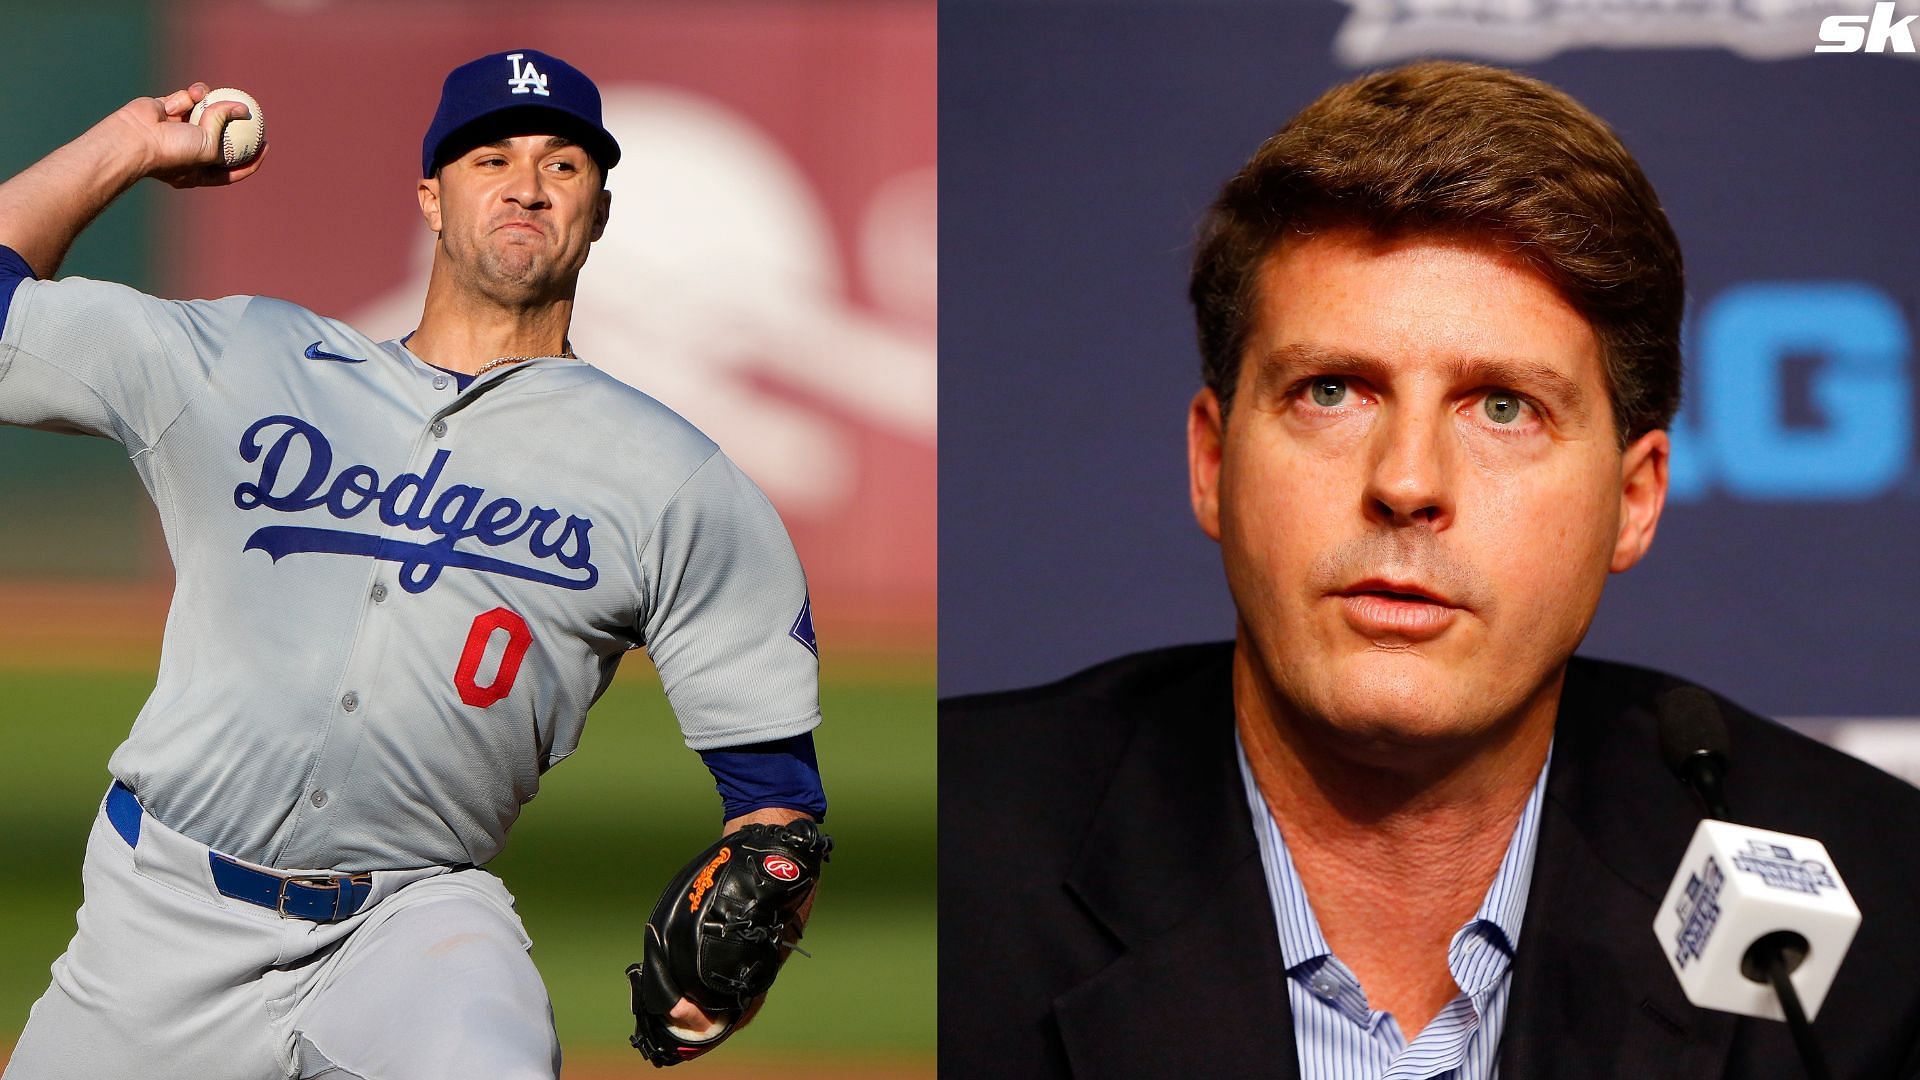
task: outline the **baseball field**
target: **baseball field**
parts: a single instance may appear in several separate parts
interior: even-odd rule
[[[816,739],[831,802],[828,825],[838,844],[805,942],[815,957],[792,959],[761,1018],[721,1051],[686,1068],[688,1074],[713,1077],[763,1075],[884,1078],[933,1074],[935,927],[933,671],[931,661],[836,659],[830,652],[823,662],[824,725]],[[680,738],[649,666],[636,656],[592,713],[580,751],[548,774],[545,785],[514,830],[506,854],[491,865],[516,895],[552,996],[570,1078],[651,1074],[625,1041],[632,1028],[623,968],[639,956],[640,929],[659,889],[674,869],[718,834],[719,810],[711,779]],[[16,613],[10,659],[0,667],[8,752],[0,758],[0,910],[6,913],[6,947],[0,951],[0,1048],[11,1044],[73,928],[84,839],[108,776],[104,765],[152,686],[152,658],[113,645],[85,649],[81,633],[48,626],[58,615]]]

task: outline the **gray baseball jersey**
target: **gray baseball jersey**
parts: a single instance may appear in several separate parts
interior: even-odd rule
[[[155,689],[109,766],[159,820],[220,852],[281,868],[360,870],[487,862],[548,768],[575,749],[587,713],[630,648],[648,649],[689,746],[704,749],[795,736],[818,724],[817,663],[805,579],[787,534],[767,499],[705,436],[662,404],[579,361],[549,358],[497,367],[463,390],[396,342],[375,342],[339,322],[267,297],[165,302],[115,284],[72,279],[20,284],[0,335],[0,422],[99,435],[122,442],[158,508],[177,577]]]

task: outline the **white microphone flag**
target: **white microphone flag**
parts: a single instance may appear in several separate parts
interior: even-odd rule
[[[1743,960],[1753,943],[1774,932],[1791,932],[1807,942],[1805,956],[1789,977],[1809,1021],[1816,1015],[1862,918],[1824,846],[1818,840],[1709,819],[1701,822],[1654,921],[1654,931],[1689,1000],[1701,1007],[1775,1020],[1785,1019],[1772,985],[1743,973]]]

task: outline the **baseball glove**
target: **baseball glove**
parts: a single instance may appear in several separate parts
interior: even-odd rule
[[[678,871],[656,904],[647,925],[642,962],[628,967],[636,1026],[631,1042],[657,1067],[677,1064],[708,1052],[730,1035],[752,1003],[770,988],[788,951],[795,948],[802,932],[798,914],[813,891],[833,843],[811,820],[799,819],[784,825],[750,824],[724,837]],[[717,1032],[697,1037],[670,1024],[667,1014],[682,996],[722,1022]]]

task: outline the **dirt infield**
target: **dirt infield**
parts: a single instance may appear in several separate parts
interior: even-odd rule
[[[153,670],[157,665],[160,639],[170,598],[170,584],[118,582],[57,583],[10,580],[0,581],[0,666],[46,670]]]
[[[762,1057],[728,1058],[722,1049],[705,1059],[676,1068],[672,1076],[689,1080],[755,1080],[766,1077],[777,1077],[781,1080],[928,1080],[938,1074],[933,1061],[905,1059],[890,1062],[877,1060],[841,1061],[809,1055],[788,1059]],[[569,1056],[562,1071],[563,1080],[629,1080],[658,1074],[636,1054],[626,1057],[595,1054]],[[11,1052],[11,1043],[0,1044],[0,1072],[5,1068]]]
[[[927,1080],[937,1075],[932,1060],[883,1062],[865,1060],[849,1062],[809,1056],[790,1061],[765,1057],[752,1057],[741,1060],[728,1060],[723,1049],[706,1058],[674,1069],[670,1076],[692,1080],[759,1080],[773,1076],[783,1080]],[[660,1074],[636,1054],[630,1059],[599,1056],[567,1060],[562,1075],[565,1080],[626,1080]]]
[[[52,671],[156,671],[172,588],[171,581],[45,581],[25,579],[0,579],[0,669]],[[837,633],[832,647],[823,649],[823,676],[842,680],[931,683],[934,667],[931,633],[924,628],[861,623],[856,619]],[[649,663],[626,663],[620,669],[620,679],[657,679]]]

